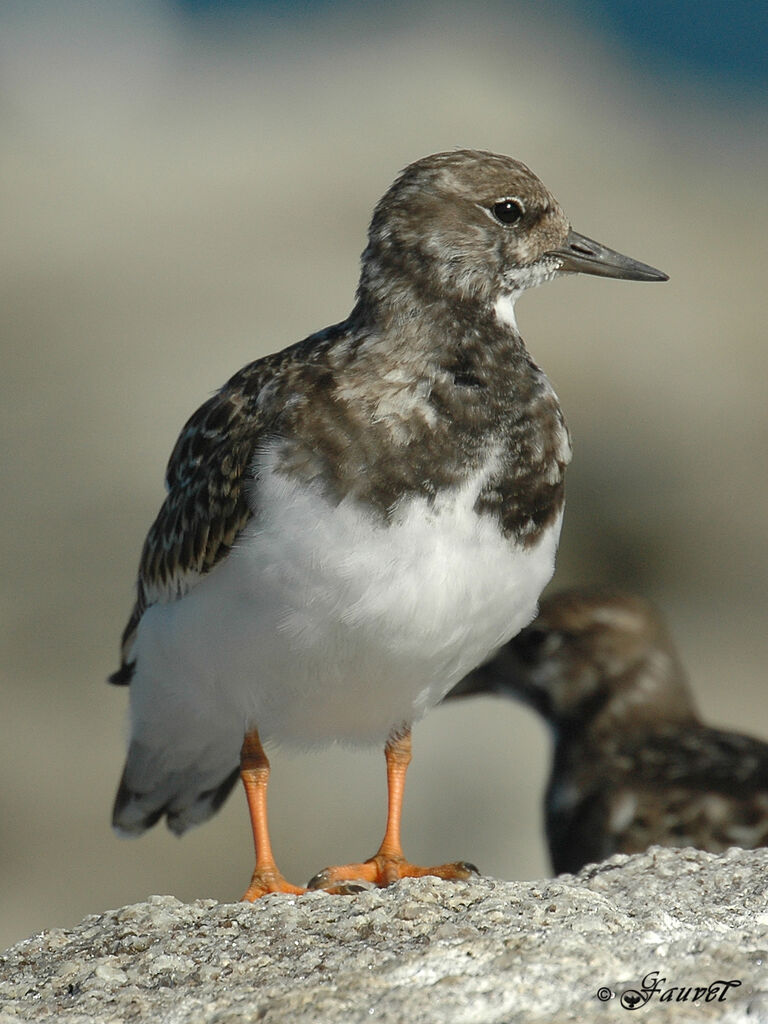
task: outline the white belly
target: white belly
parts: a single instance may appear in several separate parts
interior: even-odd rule
[[[560,528],[560,519],[529,550],[505,541],[492,517],[478,517],[473,510],[482,477],[444,495],[430,506],[423,498],[405,502],[390,526],[372,520],[352,501],[334,507],[316,493],[272,472],[259,480],[257,525],[246,531],[229,557],[180,600],[147,610],[136,642],[137,672],[131,686],[134,732],[155,747],[170,731],[185,730],[214,743],[228,735],[237,750],[246,725],[258,727],[262,737],[309,747],[337,740],[353,743],[383,742],[393,727],[418,719],[462,677],[533,618],[539,594],[551,576]]]

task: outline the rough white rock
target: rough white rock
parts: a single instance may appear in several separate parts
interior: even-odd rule
[[[360,1024],[371,1021],[398,1024],[514,1024],[620,1021],[627,1018],[619,999],[625,990],[640,990],[643,977],[656,970],[667,1000],[698,986],[705,994],[669,1005],[656,992],[638,1016],[647,1022],[768,1022],[768,850],[714,856],[695,851],[654,849],[633,857],[618,856],[574,875],[533,883],[504,882],[486,878],[454,884],[427,877],[348,897],[314,893],[299,897],[269,896],[253,904],[220,905],[205,899],[186,906],[172,897],[152,897],[146,902],[87,918],[73,930],[49,930],[20,943],[0,957],[0,1024],[58,1021],[72,1024],[150,1021],[166,1024]],[[739,984],[708,988],[714,982]]]

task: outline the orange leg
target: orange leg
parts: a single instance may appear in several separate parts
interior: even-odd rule
[[[255,729],[245,735],[240,756],[240,772],[247,798],[253,833],[256,863],[251,882],[242,899],[246,901],[254,901],[268,892],[299,894],[306,891],[287,882],[277,868],[273,855],[269,837],[267,815],[267,788],[270,772],[270,765],[259,738],[258,733]]]
[[[385,834],[378,851],[373,857],[363,862],[325,868],[309,882],[309,889],[326,889],[337,892],[352,892],[356,890],[355,882],[373,883],[380,887],[386,887],[401,878],[431,875],[446,879],[463,880],[478,872],[472,863],[460,862],[429,867],[421,867],[408,862],[403,855],[400,830],[405,780],[408,766],[411,760],[411,731],[407,730],[392,734],[385,747],[388,793],[388,810]]]

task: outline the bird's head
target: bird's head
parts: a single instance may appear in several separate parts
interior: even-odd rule
[[[542,601],[539,616],[498,652],[464,687],[464,693],[491,692],[507,694],[537,709],[556,730],[584,728],[599,720],[608,728],[621,721],[622,727],[651,718],[688,719],[696,716],[680,663],[661,616],[650,603],[638,597],[616,591],[575,589],[553,594]]]
[[[573,231],[557,200],[524,164],[506,156],[476,150],[459,150],[430,155],[406,167],[375,208],[363,261],[361,288],[379,298],[382,284],[391,290],[399,280],[415,287],[423,299],[437,294],[453,300],[472,299],[491,304],[512,302],[523,290],[563,273],[584,273],[630,280],[665,280],[667,275],[603,246]]]

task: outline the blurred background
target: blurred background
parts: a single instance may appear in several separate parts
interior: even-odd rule
[[[6,0],[0,9],[0,180],[2,505],[0,775],[0,944],[156,893],[235,900],[250,879],[253,852],[244,800],[238,789],[216,819],[178,841],[161,827],[132,843],[112,836],[108,818],[124,755],[126,691],[106,686],[130,604],[139,547],[161,500],[165,460],[186,417],[242,364],[340,319],[350,310],[370,210],[402,166],[427,153],[461,145],[501,151],[526,161],[557,195],[577,230],[670,273],[670,283],[652,286],[574,277],[528,294],[517,307],[522,334],[558,390],[576,445],[555,588],[579,582],[615,582],[657,600],[667,615],[707,719],[768,738],[765,666],[768,650],[768,430],[766,322],[767,6],[754,3],[617,2],[431,4],[427,3],[43,2]],[[436,710],[417,728],[404,822],[406,851],[422,864],[466,857],[499,877],[525,879],[548,874],[539,811],[549,758],[549,736],[529,711],[485,699]],[[372,853],[384,828],[385,790],[382,752],[331,751],[310,755],[276,750],[270,799],[275,850],[284,872],[298,883],[325,865]]]

